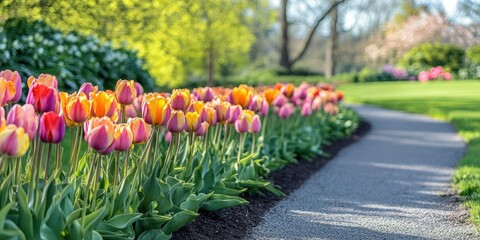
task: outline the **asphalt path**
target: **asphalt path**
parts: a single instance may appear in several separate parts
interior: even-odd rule
[[[447,194],[451,185],[451,178],[456,164],[466,150],[465,144],[449,124],[423,116],[387,110],[369,106],[353,106],[372,126],[371,131],[358,142],[344,149],[301,187],[266,213],[262,221],[246,239],[478,239],[478,234],[473,225],[468,223],[462,215],[462,207]]]

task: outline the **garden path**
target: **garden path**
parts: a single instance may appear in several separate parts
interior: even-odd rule
[[[263,220],[247,238],[252,239],[475,239],[479,236],[474,227],[465,220],[465,211],[448,191],[455,165],[464,153],[466,145],[449,124],[418,115],[404,113],[367,106],[353,106],[372,126],[371,131],[359,141],[343,150],[323,168],[315,174],[300,188],[267,212]]]

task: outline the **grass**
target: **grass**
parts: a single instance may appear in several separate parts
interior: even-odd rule
[[[453,178],[453,183],[460,195],[464,197],[464,202],[470,210],[471,220],[480,230],[480,81],[452,81],[450,82],[432,82],[424,84],[416,82],[391,82],[342,85],[339,89],[345,92],[346,101],[350,102],[370,104],[392,109],[415,113],[425,114],[451,123],[468,144],[468,149],[466,154],[463,159],[459,162]]]

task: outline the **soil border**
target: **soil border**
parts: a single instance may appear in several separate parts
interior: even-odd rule
[[[220,210],[211,212],[201,212],[200,216],[177,232],[173,233],[172,239],[184,240],[193,239],[198,240],[205,239],[242,239],[246,237],[255,226],[259,224],[265,214],[269,209],[277,204],[282,198],[277,197],[272,194],[266,194],[262,196],[258,195],[242,195],[250,204]],[[324,150],[329,157],[319,157],[311,161],[300,160],[297,164],[291,164],[282,169],[272,172],[268,178],[288,196],[295,190],[299,188],[309,177],[320,169],[330,160],[338,154],[340,150],[357,141],[367,133],[371,129],[371,125],[367,122],[362,120],[357,129],[350,137],[336,141],[324,148]]]

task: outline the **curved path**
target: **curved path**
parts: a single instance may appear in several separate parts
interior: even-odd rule
[[[450,125],[426,117],[366,106],[353,106],[363,117],[372,124],[372,129],[363,139],[341,151],[336,157],[310,179],[300,188],[267,212],[261,224],[255,228],[248,239],[475,239],[479,236],[473,226],[458,220],[458,203],[452,202],[452,197],[443,195],[448,192],[453,171],[457,161],[461,158],[465,150],[465,145]]]

